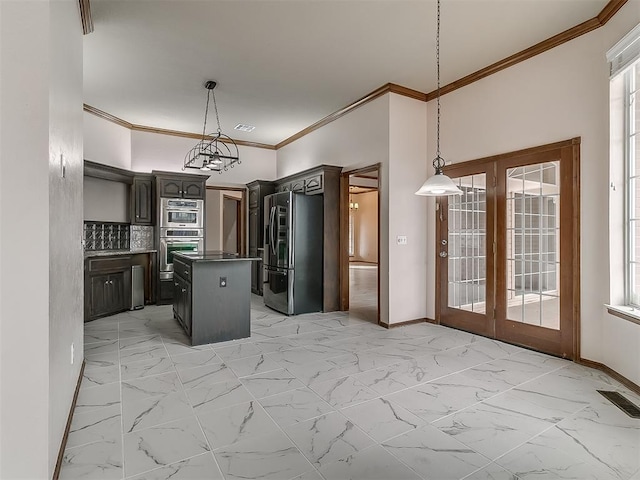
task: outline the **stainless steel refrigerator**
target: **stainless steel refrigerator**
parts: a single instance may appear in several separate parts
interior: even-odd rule
[[[265,196],[265,213],[264,278],[263,293],[265,304],[278,311],[290,315],[322,311],[323,299],[323,199],[321,195],[306,195],[289,192],[283,192]]]

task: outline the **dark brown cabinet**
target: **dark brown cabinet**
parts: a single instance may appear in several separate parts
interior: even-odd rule
[[[183,278],[176,274],[174,274],[174,280],[173,308],[174,316],[183,327],[189,337],[192,333],[191,294],[191,282]]]
[[[153,182],[150,176],[148,177],[134,177],[131,189],[131,225],[153,225],[153,194],[152,196]]]
[[[273,182],[263,181],[255,181],[247,184],[249,192],[249,256],[262,258],[263,254],[262,249],[264,245],[264,197],[275,192],[275,187]],[[262,295],[263,291],[263,273],[262,260],[251,262],[251,291],[255,294]]]
[[[275,181],[277,191],[292,191],[309,195],[317,195],[322,194],[323,198],[323,249],[323,311],[327,312],[338,310],[340,306],[340,287],[339,282],[340,272],[340,183],[341,167],[323,165],[313,168]]]
[[[190,180],[175,178],[158,178],[158,185],[160,197],[167,198],[179,198],[200,199],[204,199],[205,193],[205,180]]]
[[[105,316],[114,314],[128,309],[131,302],[131,257],[118,256],[105,258],[97,257],[87,259],[85,263],[85,322]]]

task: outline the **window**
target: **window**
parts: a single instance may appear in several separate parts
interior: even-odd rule
[[[626,185],[625,192],[626,196],[625,221],[627,231],[625,237],[626,242],[625,247],[626,280],[625,287],[626,304],[640,307],[640,104],[637,100],[640,84],[640,60],[624,73],[625,127],[625,167]]]
[[[610,177],[611,183],[609,211],[610,232],[611,292],[612,305],[625,305],[640,308],[640,108],[638,95],[640,86],[640,24],[634,28],[607,52],[611,78],[610,87]],[[616,184],[625,186],[616,194]],[[618,272],[625,272],[621,276]]]

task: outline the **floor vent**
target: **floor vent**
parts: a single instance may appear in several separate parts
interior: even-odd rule
[[[607,391],[597,390],[598,392],[627,414],[629,416],[633,418],[640,419],[640,408],[633,403],[621,394],[617,392],[611,391]]]

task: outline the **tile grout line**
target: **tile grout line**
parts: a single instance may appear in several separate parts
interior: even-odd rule
[[[375,399],[368,400],[364,400],[349,406],[349,407],[359,405],[365,402],[370,401],[377,399],[383,398],[386,396],[402,392],[403,391],[409,390],[418,386],[428,384],[444,377],[465,371],[487,363],[512,357],[527,352],[515,352],[514,354],[510,354],[507,356],[496,359],[490,359],[485,362],[481,363],[445,374],[443,376],[432,379],[426,382],[421,382],[415,385],[409,386],[397,391],[386,394],[382,394],[377,391],[372,389],[376,395]],[[439,418],[435,421],[443,419],[441,418],[446,418],[457,413],[468,409],[481,403],[485,402],[494,398],[502,394],[515,390],[519,387],[530,382],[537,380],[545,376],[557,372],[567,367],[565,366],[558,366],[558,367],[540,374],[540,375],[530,378],[525,381],[512,386],[506,390],[497,393],[493,395],[466,407],[443,417]],[[591,404],[585,404],[581,409],[567,417],[562,419],[558,422],[551,425],[549,427],[525,442],[523,444],[540,435],[554,427],[559,423],[563,421],[567,418],[572,418],[580,412],[586,408]],[[123,420],[122,389],[122,376],[120,358],[120,350],[118,350],[118,363],[120,383],[120,397],[121,403],[120,407],[121,413],[121,420]],[[205,434],[201,423],[190,401],[189,403],[191,410],[195,416],[201,431],[204,436],[211,453],[213,454],[213,449],[212,449],[208,439]],[[177,369],[173,360],[173,358],[170,354],[168,357],[172,364],[173,371],[175,372],[183,389],[183,392],[186,392],[186,390],[178,373],[177,374]],[[280,338],[289,338],[295,342],[295,338],[296,334],[292,334],[287,336],[278,336],[270,338],[260,339],[259,341],[265,341],[276,340]],[[288,366],[283,364],[272,358],[269,358],[290,374],[297,380],[300,381],[297,375],[291,374],[288,369]],[[270,414],[265,410],[269,418],[275,423],[278,428],[295,446],[295,442],[293,442],[289,436],[284,432],[284,428],[274,421]],[[314,391],[310,386],[305,384],[305,382],[302,382],[304,388],[310,390],[324,402],[328,404],[328,402]],[[373,444],[358,451],[359,452],[366,450],[374,445],[378,445],[383,446],[370,436],[370,435],[363,431],[374,443]],[[343,412],[344,408],[334,407],[330,405],[333,410],[340,413],[342,417],[346,418],[347,421],[350,421]],[[367,369],[362,372],[355,372],[345,376],[347,377],[353,377],[356,381],[355,375],[356,375],[377,369],[375,368],[371,369]],[[452,347],[448,349],[441,350],[434,354],[439,354],[453,349],[471,345],[472,344],[466,344],[460,346]],[[342,328],[347,329],[351,327],[357,327],[357,325],[352,325],[354,326],[332,327],[324,326],[330,330],[337,330],[338,328]],[[250,396],[258,405],[261,405],[259,401],[253,393],[247,389]],[[331,347],[336,338],[334,337],[329,341],[322,344],[328,347]],[[168,355],[168,351],[166,347],[166,343],[164,335],[160,334],[161,336],[162,343],[164,346],[166,352]],[[237,377],[237,375],[233,372],[237,379],[243,386],[246,390],[246,388],[242,382],[242,378],[245,378],[252,375],[241,377]],[[522,443],[512,449],[496,458],[496,459],[501,458],[505,455],[522,445]],[[341,355],[334,355],[336,356],[324,357],[318,361],[324,361],[328,359],[334,358]],[[392,364],[377,368],[389,368],[395,365],[398,365],[404,362],[399,362],[396,364]],[[277,395],[281,393],[287,393],[285,392],[280,392],[272,395],[268,395],[261,398],[268,398]],[[373,347],[362,350],[364,352],[372,350],[376,348],[384,348],[382,347]],[[268,370],[264,372],[260,372],[256,375],[258,375],[271,372],[278,369],[274,369],[272,370]],[[269,359],[268,354],[263,351],[262,355]],[[300,345],[301,348],[307,349],[309,345]],[[255,345],[258,341],[254,342],[250,341],[246,343]],[[289,347],[282,350],[283,351],[299,347]],[[498,464],[494,460],[490,460],[490,464],[495,462],[497,466]],[[152,375],[153,376],[139,377],[140,378],[149,378],[156,375]],[[123,456],[123,474],[124,472],[124,454]],[[122,431],[124,432],[123,424],[121,421]],[[433,422],[430,422],[426,424],[431,426]],[[225,408],[230,408],[238,404],[233,405]],[[215,352],[213,346],[209,347]],[[314,465],[312,463],[312,467],[317,471]],[[359,430],[361,428],[354,424]],[[480,455],[484,457],[485,456],[476,451]],[[120,332],[118,329],[118,339]],[[476,470],[477,471],[481,470],[487,466],[480,469]],[[467,445],[463,443],[456,439],[459,442],[465,445]],[[401,460],[400,463],[405,464]],[[281,350],[276,350],[277,353]],[[474,452],[473,448],[469,447]],[[308,459],[306,460],[310,463],[311,463]],[[300,335],[306,335],[304,334],[297,334]],[[266,329],[271,327],[265,327]],[[259,346],[257,348],[261,350]],[[198,368],[196,366],[192,368]],[[324,415],[330,415],[328,413]],[[306,456],[302,455],[306,459]],[[306,332],[309,333],[314,333],[312,332]],[[243,357],[246,358],[251,358],[249,357]],[[322,414],[318,417],[323,416]],[[129,338],[134,338],[133,336]],[[273,351],[269,353],[274,353]],[[312,363],[311,361],[307,363]],[[243,401],[239,403],[244,403]],[[318,418],[317,416],[313,418]],[[395,438],[394,436],[390,438]],[[427,338],[428,336],[423,337]],[[469,475],[473,474],[473,472],[470,474]],[[295,448],[299,451],[299,449]],[[155,374],[160,375],[162,374]],[[390,441],[389,440],[384,441]],[[214,457],[215,460],[215,454]]]

